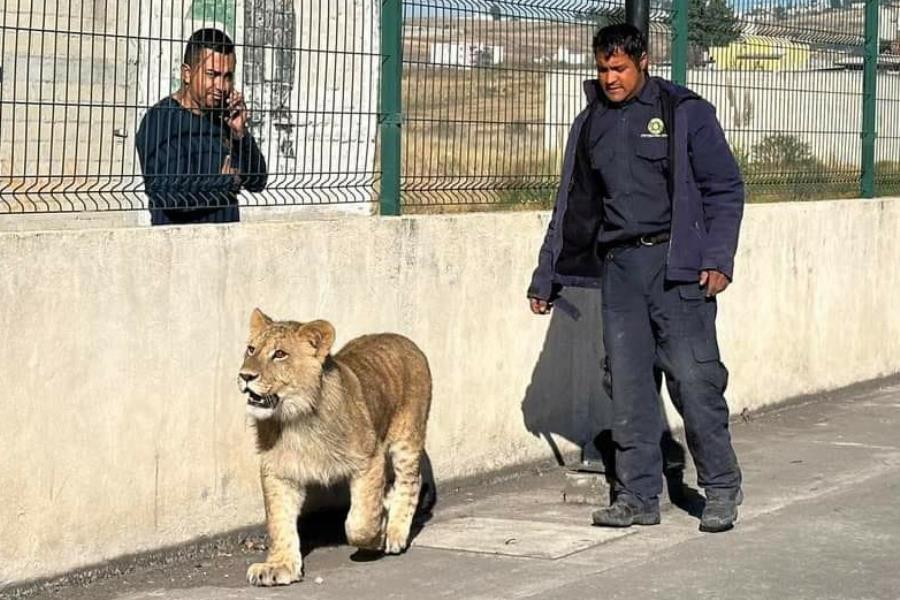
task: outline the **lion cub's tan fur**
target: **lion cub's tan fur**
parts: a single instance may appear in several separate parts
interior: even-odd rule
[[[266,562],[252,565],[247,572],[248,581],[257,585],[289,584],[302,578],[302,562],[297,522],[308,484],[330,484],[340,480],[350,480],[351,507],[345,523],[347,539],[354,546],[397,554],[406,548],[420,490],[420,464],[431,397],[431,377],[426,357],[411,340],[396,334],[365,335],[350,341],[333,357],[330,352],[336,334],[328,321],[298,322],[274,321],[257,309],[251,315],[250,339],[239,377],[240,391],[248,393],[248,410],[255,419],[270,550]],[[393,489],[386,495],[386,469],[388,459],[394,472]]]

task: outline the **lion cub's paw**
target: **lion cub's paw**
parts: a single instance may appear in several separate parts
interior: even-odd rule
[[[286,585],[302,580],[302,564],[290,561],[282,562],[269,562],[252,564],[248,569],[247,574],[247,579],[252,585],[263,586]]]
[[[398,534],[392,535],[389,531],[385,538],[384,547],[384,554],[399,554],[405,551],[408,545],[407,542],[407,536]]]
[[[350,545],[362,550],[371,551],[381,551],[384,544],[384,539],[382,535],[374,535],[363,536],[357,535],[348,535],[348,542]]]

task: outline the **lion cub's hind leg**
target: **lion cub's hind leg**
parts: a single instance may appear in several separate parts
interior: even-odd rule
[[[389,554],[399,554],[407,548],[411,526],[418,502],[421,484],[420,463],[422,448],[420,444],[414,444],[407,441],[398,441],[391,444],[389,451],[395,476],[389,502],[384,551]]]
[[[345,522],[345,530],[348,543],[361,549],[380,550],[383,544],[383,524],[386,458],[384,451],[378,450],[365,470],[351,479],[350,484],[351,507]]]

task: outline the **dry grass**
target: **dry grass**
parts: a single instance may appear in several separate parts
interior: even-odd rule
[[[404,106],[407,117],[404,128],[403,167],[405,198],[407,212],[423,212],[425,207],[446,211],[518,209],[547,201],[558,177],[560,157],[544,148],[544,73],[421,67],[410,71],[404,89]]]

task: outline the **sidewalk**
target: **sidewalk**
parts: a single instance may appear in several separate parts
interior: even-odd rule
[[[156,598],[194,600],[401,598],[420,599],[604,598],[843,599],[900,599],[900,383],[896,378],[879,388],[865,386],[760,415],[733,425],[735,444],[744,474],[745,499],[737,528],[724,534],[700,534],[697,519],[675,507],[666,508],[661,526],[612,530],[590,527],[591,506],[562,503],[563,471],[526,474],[499,484],[442,494],[433,516],[405,555],[364,561],[352,549],[320,535],[305,558],[305,581],[286,588],[258,589],[245,584],[245,567],[262,559],[263,551],[226,547],[216,556],[137,571],[91,584],[32,594],[31,599],[151,600]],[[339,521],[322,527],[341,530]],[[693,472],[685,480],[693,485]]]

